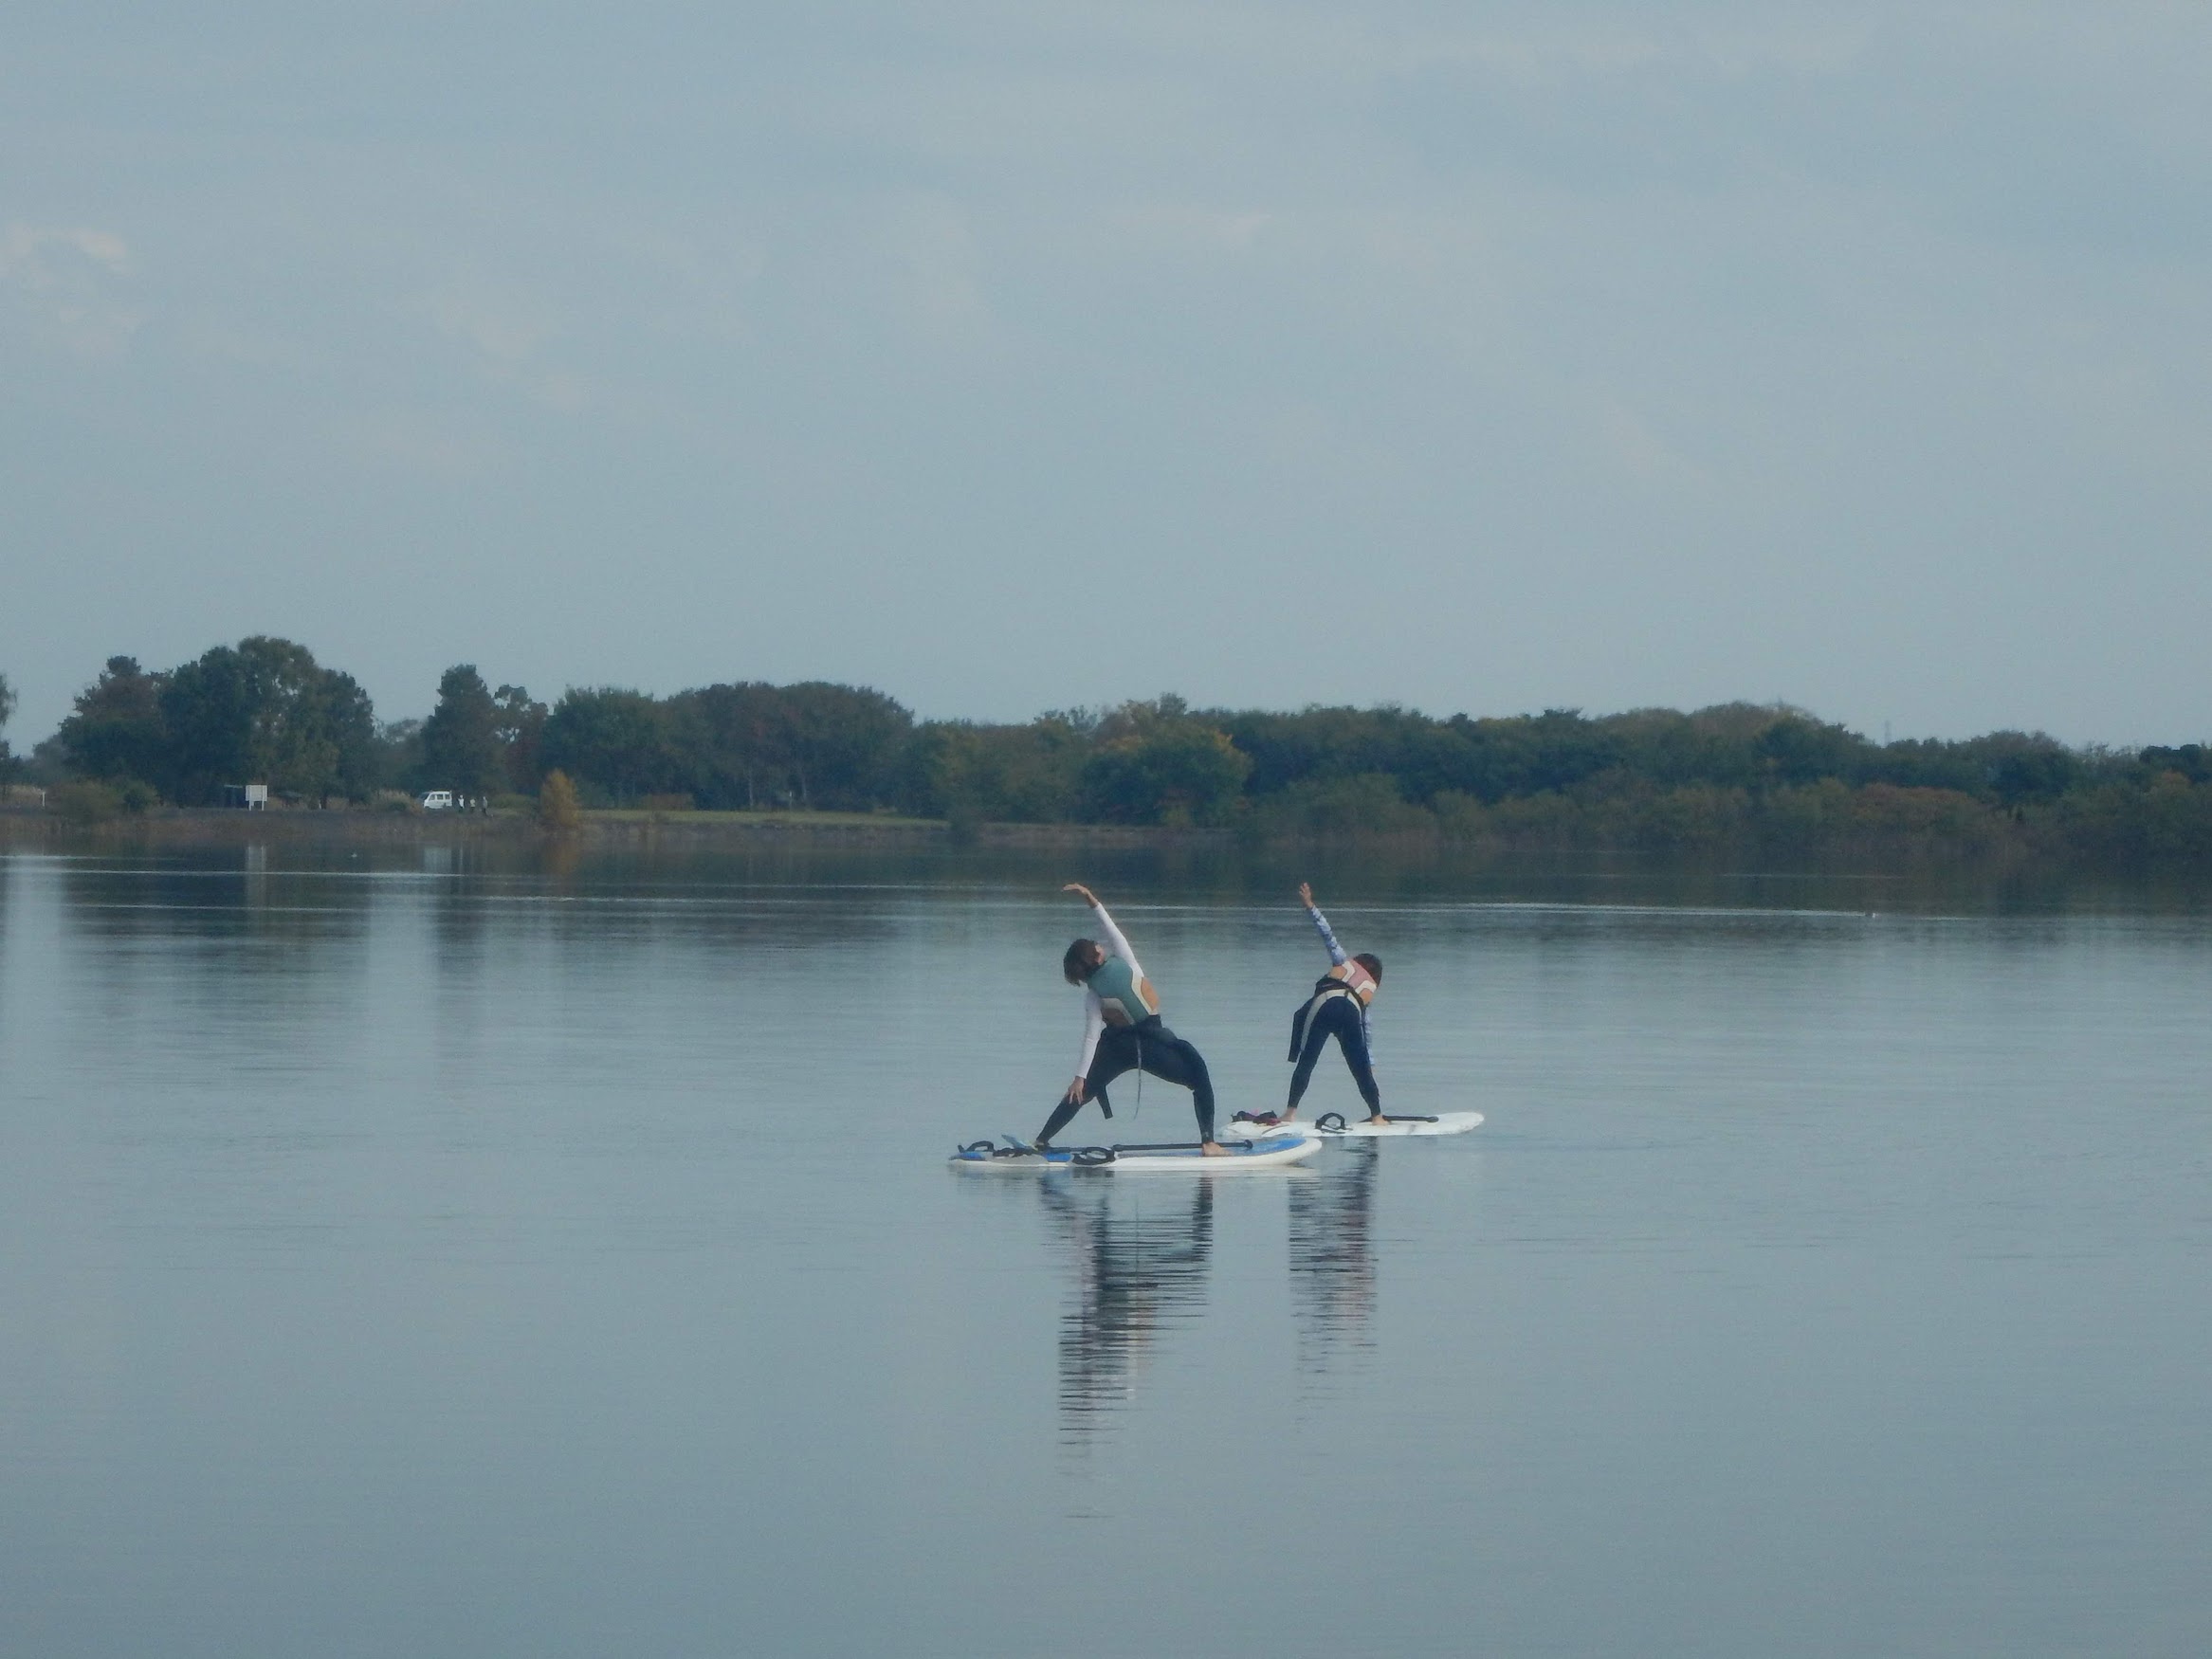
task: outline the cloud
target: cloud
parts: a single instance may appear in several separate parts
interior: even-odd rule
[[[987,325],[990,314],[983,292],[978,251],[968,220],[955,204],[934,197],[905,200],[893,209],[887,229],[890,255],[898,273],[900,300],[913,323],[927,337],[960,339]]]
[[[86,228],[44,228],[10,223],[0,242],[0,278],[36,291],[51,291],[68,282],[71,253],[119,276],[128,272],[129,247],[119,235]]]
[[[1275,216],[1260,210],[1225,210],[1183,202],[1162,201],[1144,203],[1110,211],[1107,222],[1118,231],[1138,242],[1197,248],[1240,250],[1250,246]]]
[[[131,249],[119,234],[85,227],[43,227],[11,222],[0,235],[0,286],[13,298],[15,309],[29,319],[35,331],[76,355],[107,360],[120,356],[149,315],[144,307],[124,302],[119,291],[131,275]]]
[[[574,372],[540,361],[544,347],[563,333],[556,306],[541,296],[518,287],[495,284],[471,278],[455,281],[430,295],[423,308],[438,332],[469,347],[480,369],[498,381],[517,387],[539,405],[569,414],[581,410],[589,400],[585,381]]]
[[[447,336],[466,341],[490,360],[516,366],[531,358],[557,329],[551,306],[541,299],[513,289],[495,293],[479,283],[457,284],[431,296],[426,307],[432,321]]]
[[[516,461],[517,447],[493,431],[470,425],[451,414],[419,410],[390,410],[370,413],[349,423],[349,447],[356,457],[377,470],[414,474],[449,483],[476,482]]]

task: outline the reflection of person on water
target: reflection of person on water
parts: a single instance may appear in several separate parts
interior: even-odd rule
[[[1317,982],[1309,1000],[1294,1014],[1289,1058],[1296,1063],[1281,1121],[1292,1121],[1309,1083],[1314,1066],[1327,1039],[1335,1038],[1369,1112],[1368,1122],[1385,1122],[1373,1069],[1368,1010],[1380,985],[1382,964],[1371,954],[1348,956],[1343,951],[1326,920],[1314,903],[1310,884],[1302,883],[1297,891],[1330,957],[1332,969]]]
[[[1163,1025],[1158,998],[1127,941],[1096,896],[1079,883],[1062,889],[1078,895],[1089,905],[1107,944],[1078,938],[1064,957],[1064,974],[1069,983],[1085,987],[1085,1028],[1078,1070],[1036,1139],[1042,1151],[1089,1100],[1096,1099],[1108,1117],[1112,1114],[1106,1085],[1133,1068],[1192,1090],[1200,1143],[1206,1156],[1226,1155],[1215,1139],[1215,1100],[1206,1064],[1196,1048]]]
[[[1366,1346],[1378,1289],[1373,1240],[1376,1180],[1380,1161],[1379,1141],[1348,1140],[1320,1178],[1291,1184],[1289,1195],[1289,1253],[1292,1308],[1300,1371],[1318,1377],[1345,1348]]]
[[[1065,1232],[1075,1270],[1075,1296],[1062,1323],[1059,1358],[1061,1404],[1071,1427],[1082,1429],[1094,1414],[1126,1403],[1148,1355],[1174,1323],[1195,1319],[1203,1311],[1214,1229],[1214,1181],[1193,1182],[1186,1201],[1152,1199],[1155,1209],[1112,1182],[1089,1192],[1049,1181],[1041,1189],[1042,1201]]]

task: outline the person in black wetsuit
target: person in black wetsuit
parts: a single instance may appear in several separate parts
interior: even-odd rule
[[[1350,957],[1342,950],[1325,918],[1314,903],[1310,884],[1301,883],[1298,893],[1333,963],[1329,973],[1317,981],[1312,994],[1294,1016],[1289,1057],[1295,1064],[1287,1105],[1277,1121],[1293,1121],[1322,1049],[1330,1038],[1336,1039],[1369,1113],[1368,1122],[1385,1122],[1374,1073],[1367,1010],[1379,989],[1382,967],[1380,958],[1367,953]]]
[[[1130,1070],[1139,1070],[1192,1090],[1200,1144],[1205,1156],[1226,1155],[1215,1139],[1215,1097],[1205,1063],[1195,1047],[1163,1026],[1159,999],[1127,941],[1096,896],[1081,884],[1069,884],[1062,890],[1079,895],[1091,908],[1107,943],[1078,938],[1064,954],[1063,972],[1069,983],[1085,987],[1086,1024],[1078,1070],[1035,1140],[1042,1151],[1089,1100],[1096,1099],[1110,1118],[1106,1085]]]

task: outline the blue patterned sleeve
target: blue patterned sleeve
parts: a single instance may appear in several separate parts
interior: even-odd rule
[[[1323,913],[1315,906],[1308,905],[1308,913],[1324,942],[1333,965],[1342,966],[1348,958],[1342,949]]]

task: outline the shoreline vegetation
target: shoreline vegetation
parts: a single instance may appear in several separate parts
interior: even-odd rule
[[[1509,803],[1512,810],[1329,828],[1254,815],[1234,826],[997,822],[804,810],[584,809],[567,826],[548,827],[529,806],[509,803],[490,811],[396,811],[338,804],[252,811],[159,805],[130,812],[62,788],[44,805],[22,800],[0,804],[0,846],[123,842],[154,847],[222,847],[284,842],[393,846],[570,841],[583,847],[711,847],[778,843],[1002,848],[1165,848],[1371,850],[1399,858],[1458,854],[1474,858],[1587,854],[1734,860],[1764,868],[1798,862],[1863,864],[1878,871],[1944,865],[2212,868],[2212,860],[2191,848],[2175,856],[2081,837],[2083,826],[2059,814],[1994,812],[1957,801],[1913,799],[1871,785],[1867,790],[1814,789],[1804,797],[1757,803],[1730,797],[1581,803],[1565,800]]]
[[[360,685],[292,642],[255,635],[163,672],[112,657],[56,733],[21,760],[0,752],[0,830],[9,837],[88,831],[175,843],[319,836],[390,842],[555,836],[600,844],[788,839],[1007,846],[1374,846],[1419,854],[1620,853],[1781,860],[2212,867],[2212,745],[2073,748],[2038,732],[1879,742],[1785,704],[1439,719],[1403,708],[1198,709],[1174,696],[1002,724],[921,720],[882,691],[823,683],[716,684],[660,697],[619,687],[571,688],[550,705],[462,664],[445,673],[430,717],[380,723]],[[250,784],[266,786],[267,811],[222,810]],[[446,789],[476,811],[422,811],[421,793]]]

